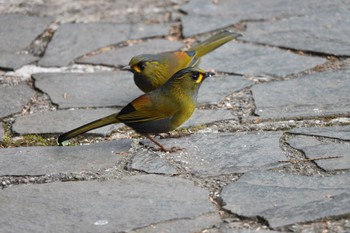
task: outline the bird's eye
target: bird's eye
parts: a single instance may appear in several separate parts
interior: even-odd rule
[[[191,78],[195,81],[198,79],[199,75],[198,73],[193,73],[191,77]]]
[[[141,71],[143,71],[145,68],[145,63],[141,62],[138,66]]]
[[[196,83],[198,84],[202,82],[203,76],[201,73],[193,73],[191,77],[195,82]]]

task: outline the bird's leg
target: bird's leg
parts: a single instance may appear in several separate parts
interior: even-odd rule
[[[169,152],[169,153],[177,151],[182,150],[181,148],[173,147],[169,149],[165,147],[157,141],[151,136],[148,134],[144,134],[145,138],[146,136],[147,138],[158,146],[159,146],[160,150],[163,152]]]
[[[151,136],[148,134],[143,135],[146,137],[147,137],[147,138],[158,146],[159,146],[160,150],[164,152],[169,152],[169,149],[166,148],[161,144],[157,141]]]

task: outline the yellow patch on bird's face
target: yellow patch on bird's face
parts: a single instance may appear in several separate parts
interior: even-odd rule
[[[133,65],[132,68],[135,72],[140,73],[141,71],[138,65]]]
[[[203,78],[203,74],[199,73],[198,76],[197,80],[195,82],[198,84],[202,82]]]

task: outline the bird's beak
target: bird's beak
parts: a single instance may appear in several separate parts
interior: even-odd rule
[[[215,75],[215,73],[213,72],[206,72],[204,78],[207,78]]]
[[[132,71],[130,65],[129,65],[122,67],[121,70],[126,71]]]

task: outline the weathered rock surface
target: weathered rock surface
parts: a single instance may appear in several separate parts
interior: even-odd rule
[[[339,114],[348,114],[350,111],[350,98],[349,94],[350,86],[350,69],[342,69],[344,70],[328,71],[304,76],[293,80],[279,81],[255,85],[252,88],[254,100],[257,107],[255,113],[264,118],[293,118],[334,115]]]
[[[180,49],[183,45],[182,43],[174,41],[170,41],[162,39],[156,39],[137,44],[120,48],[116,48],[91,56],[87,57],[83,57],[77,60],[78,63],[83,63],[100,65],[115,66],[124,66],[128,64],[131,58],[137,55],[144,54],[150,54],[159,53],[167,51],[174,51]]]
[[[56,32],[45,53],[44,57],[39,61],[39,65],[44,66],[66,66],[73,62],[77,58],[81,57],[85,54],[109,45],[116,44],[131,39],[135,39],[160,35],[168,35],[168,26],[163,24],[161,25],[156,24],[152,25],[146,24],[123,24],[101,23],[89,23],[85,24],[81,23],[76,23],[72,24],[70,23],[61,25]]]
[[[309,51],[344,56],[350,56],[350,43],[348,39],[350,36],[350,30],[347,26],[348,24],[350,9],[342,8],[325,11],[321,14],[318,12],[315,14],[283,19],[271,22],[259,22],[249,23],[244,39],[249,41],[305,51]]]
[[[289,131],[291,133],[296,134],[307,135],[316,136],[320,136],[330,138],[334,138],[344,140],[350,140],[350,126],[340,126],[324,127],[304,128],[294,128]]]
[[[48,174],[67,173],[79,173],[83,171],[91,171],[96,172],[100,169],[112,167],[117,162],[123,159],[121,155],[115,154],[118,152],[127,152],[130,148],[132,141],[128,139],[122,139],[109,142],[96,143],[92,145],[60,147],[62,146],[44,147],[21,147],[0,149],[0,175],[3,176],[7,175],[20,176],[28,175],[35,176]]]
[[[264,171],[246,173],[237,181],[228,185],[223,188],[222,195],[223,201],[227,204],[223,207],[236,214],[251,217],[256,216],[260,216],[267,220],[270,226],[274,228],[300,222],[305,222],[312,221],[326,217],[343,215],[349,213],[350,205],[350,175],[346,174],[329,177],[310,177],[293,175]]]
[[[33,77],[35,81],[35,86],[50,96],[51,100],[61,108],[84,107],[97,107],[124,106],[142,93],[134,84],[130,74],[123,72],[101,72],[97,73],[44,73],[34,74]]]
[[[263,170],[280,166],[278,161],[286,159],[282,151],[279,147],[279,139],[281,136],[281,132],[270,132],[266,133],[229,133],[197,134],[186,137],[170,139],[162,139],[157,141],[169,148],[176,146],[184,149],[179,152],[168,154],[172,161],[177,163],[189,172],[198,176],[205,177],[236,173],[242,173],[255,170]],[[143,167],[137,166],[139,170],[157,173],[164,173],[161,166],[155,166],[152,163],[143,165]],[[145,160],[154,161],[154,156],[150,153],[144,154],[144,151],[138,151],[136,156],[144,155]],[[157,159],[157,164],[162,163]],[[154,147],[153,143],[148,145]]]
[[[203,57],[202,62],[200,66],[204,69],[213,69],[220,71],[255,76],[260,75],[277,76],[282,77],[309,69],[326,62],[326,60],[321,58],[301,56],[291,52],[276,48],[249,44],[239,44],[235,42],[229,42],[211,53],[207,56]]]
[[[277,0],[269,0],[262,2],[249,2],[242,0],[222,0],[218,2],[195,0],[193,0],[180,8],[188,14],[182,17],[184,35],[187,37],[200,33],[216,30],[245,20],[251,21],[276,19],[298,16],[311,15],[316,13],[324,15],[329,11],[337,12],[340,9],[347,9],[346,7],[347,1],[336,0],[334,1],[328,0],[324,1],[310,0],[312,1],[294,0],[287,0],[282,4]],[[334,17],[331,14],[325,18]],[[282,28],[283,32],[287,29]],[[198,25],[202,25],[199,28]]]
[[[94,181],[84,182],[65,182],[37,185],[24,185],[8,188],[0,193],[3,202],[0,208],[3,214],[0,223],[0,231],[5,232],[114,232],[126,232],[152,226],[160,229],[166,229],[170,226],[172,221],[179,222],[184,221],[183,229],[190,228],[197,231],[211,226],[221,219],[213,213],[215,209],[208,199],[207,191],[194,186],[192,182],[182,179],[151,175],[136,176],[126,177],[120,180],[111,180],[103,182]],[[203,218],[207,220],[207,223],[203,222]],[[44,218],[46,223],[41,223]],[[19,213],[18,208],[22,209]]]
[[[15,113],[20,113],[24,107],[31,99],[35,94],[34,90],[31,88],[25,83],[20,83],[20,84],[13,86],[0,86],[0,118],[2,118]]]
[[[2,125],[0,121],[0,143],[3,141],[4,137],[4,130]]]
[[[115,113],[119,112],[120,109],[116,108],[100,108],[98,109],[84,109],[66,110],[52,111],[40,112],[28,115],[18,117],[13,125],[13,131],[18,134],[48,134],[63,133],[73,129],[90,122],[109,115]],[[88,132],[90,134],[96,134],[105,135],[114,130],[124,125],[121,124],[115,124],[93,130]]]
[[[323,169],[327,171],[347,169],[350,169],[350,153],[349,155],[350,146],[349,144],[333,142],[323,142],[313,137],[303,136],[297,136],[287,141],[291,146],[304,152],[307,158],[312,159],[317,159],[313,161]],[[327,157],[335,157],[331,158],[327,159]]]
[[[48,17],[43,17],[29,16],[13,14],[9,14],[5,15],[0,15],[0,67],[6,69],[10,69],[14,70],[22,66],[33,62],[39,60],[39,58],[29,54],[25,51],[36,38],[37,37],[44,32],[44,31],[49,25],[52,19]]]

